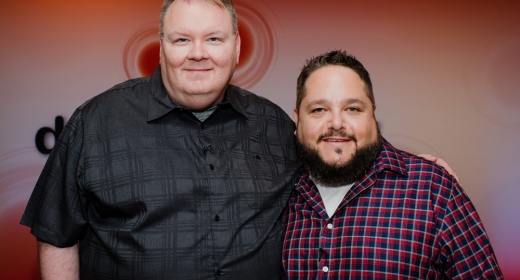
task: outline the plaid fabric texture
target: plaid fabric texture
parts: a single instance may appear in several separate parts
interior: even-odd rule
[[[371,170],[350,189],[332,217],[328,216],[318,191],[306,172],[302,171],[285,213],[285,238],[283,248],[283,261],[286,279],[502,279],[503,277],[482,223],[472,203],[453,177],[443,169],[428,161],[396,149],[383,139],[383,147]]]
[[[294,175],[298,168],[294,145],[294,124],[284,111],[269,101],[237,87],[228,86],[225,99],[202,124],[190,111],[173,103],[164,89],[159,68],[151,77],[127,81],[88,101],[74,113],[56,144],[40,177],[22,219],[22,223],[31,227],[32,233],[41,239],[56,246],[70,246],[80,241],[80,267],[82,279],[263,279],[281,278],[282,273],[281,248],[283,211],[293,187]]]

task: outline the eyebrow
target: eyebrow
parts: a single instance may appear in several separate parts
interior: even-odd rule
[[[341,100],[342,103],[348,105],[348,104],[352,104],[359,103],[363,105],[366,105],[366,102],[358,98],[349,98]],[[317,105],[324,105],[332,103],[327,99],[319,99],[317,100],[316,100],[309,102],[307,107],[309,107]]]
[[[188,34],[180,32],[174,31],[171,32],[164,35],[170,36],[175,35],[180,36],[178,35],[183,36],[187,36]]]
[[[207,36],[219,35],[221,36],[225,34],[225,32],[219,31],[213,31],[215,32],[208,33]]]
[[[173,31],[164,35],[169,36],[179,36],[186,37],[190,36],[190,34],[182,32]],[[221,36],[225,34],[225,32],[219,31],[214,31],[204,35],[207,36],[212,36],[219,35]]]

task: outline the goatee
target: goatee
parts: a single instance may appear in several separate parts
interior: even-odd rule
[[[360,148],[357,148],[351,158],[346,163],[342,164],[335,163],[333,164],[326,163],[319,155],[318,151],[301,143],[297,136],[296,143],[297,153],[301,160],[303,166],[309,173],[315,182],[328,187],[338,187],[350,184],[362,178],[369,170],[379,154],[382,145],[379,127],[377,127],[377,139],[374,141]],[[352,137],[354,142],[358,143],[354,136]]]

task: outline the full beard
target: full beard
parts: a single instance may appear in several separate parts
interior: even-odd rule
[[[346,162],[342,164],[338,163],[330,164],[324,161],[319,155],[318,150],[310,147],[301,142],[297,136],[296,143],[297,153],[301,160],[304,168],[308,171],[311,176],[313,181],[327,187],[338,187],[348,185],[362,178],[369,170],[379,154],[382,145],[379,127],[377,127],[377,139],[362,147],[357,148],[350,159]],[[357,139],[352,136],[351,138],[357,145]]]

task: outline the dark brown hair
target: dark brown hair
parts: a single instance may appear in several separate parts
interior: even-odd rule
[[[330,65],[344,66],[351,69],[356,72],[365,84],[365,90],[367,95],[371,101],[373,106],[375,106],[375,98],[374,98],[372,85],[368,71],[364,67],[355,57],[341,50],[334,50],[307,60],[297,80],[297,92],[296,107],[298,111],[305,94],[305,84],[309,76],[315,71],[323,67]]]

